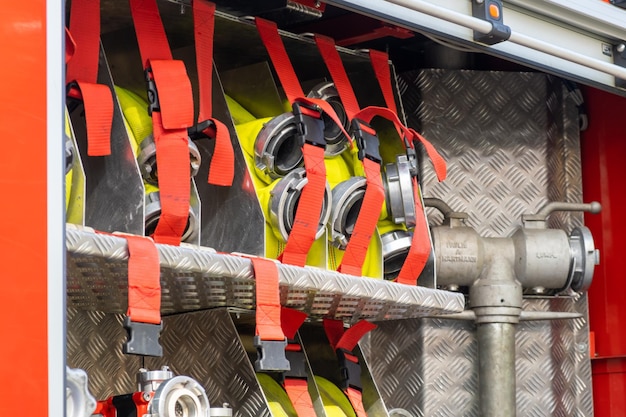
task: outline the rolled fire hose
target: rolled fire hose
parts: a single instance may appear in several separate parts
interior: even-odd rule
[[[357,417],[349,401],[345,395],[338,387],[328,380],[319,376],[314,377],[319,390],[326,415],[329,417]],[[270,376],[262,373],[257,373],[257,377],[264,394],[273,417],[297,417],[297,414],[287,394],[281,385]]]
[[[284,113],[276,117],[258,119],[231,98],[226,96],[228,106],[235,125],[244,156],[249,168],[261,206],[271,233],[266,234],[266,257],[276,258],[280,255],[291,230],[302,191],[307,182],[303,166],[302,145],[296,138],[296,121],[293,113]],[[322,210],[319,219],[315,238],[319,239],[324,233],[331,209],[331,196],[330,187],[327,181]],[[310,253],[309,259],[323,259],[323,254],[318,254],[315,248]]]
[[[148,105],[141,97],[125,89],[115,86],[116,93],[121,106],[134,154],[137,158],[144,182],[145,190],[145,235],[149,236],[154,233],[161,214],[161,208],[158,184],[158,171],[156,165],[156,149],[152,134],[152,120],[147,111]],[[194,239],[198,220],[196,215],[190,206],[187,224],[181,240],[186,242]],[[191,162],[190,171],[191,176],[197,174],[201,162],[199,150],[193,142],[189,140],[190,158]],[[137,138],[143,138],[138,143]]]

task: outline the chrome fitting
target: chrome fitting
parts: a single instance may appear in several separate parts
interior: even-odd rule
[[[88,386],[88,378],[87,373],[83,370],[66,367],[66,417],[82,417],[91,416],[96,408],[96,400],[89,391]]]
[[[599,264],[599,252],[595,247],[593,238],[590,230],[586,227],[577,227],[570,233],[569,241],[571,250],[572,260],[570,268],[570,287],[575,291],[584,291],[588,289],[591,284],[593,279],[594,267]]]
[[[203,417],[210,416],[210,404],[204,388],[195,380],[187,376],[174,376],[166,365],[161,370],[155,371],[140,370],[137,379],[138,379],[140,391],[147,393],[154,392],[154,394],[148,405],[148,417]]]
[[[143,179],[147,182],[154,185],[158,185],[158,173],[156,159],[156,146],[153,135],[150,135],[142,140],[139,146],[139,153],[137,160]],[[194,177],[198,173],[201,163],[201,157],[199,149],[194,142],[188,139],[188,145],[190,156],[190,177]]]
[[[392,221],[397,224],[404,224],[409,228],[415,227],[416,221],[416,214],[412,178],[412,165],[406,154],[401,154],[396,157],[396,162],[387,164],[386,163],[383,175],[383,182],[385,189],[385,193],[387,209]]]
[[[257,136],[254,147],[254,154],[255,166],[271,178],[275,179],[283,177],[293,170],[302,166],[304,162],[302,151],[303,142],[297,136],[298,132],[296,119],[293,113],[289,112],[275,117],[266,123]]]
[[[322,82],[313,87],[306,97],[321,99],[329,103],[337,115],[345,131],[349,131],[350,125],[346,112],[333,82]],[[322,117],[324,124],[324,135],[326,142],[325,156],[331,156],[340,155],[348,146],[348,140],[334,120],[323,112]]]
[[[269,210],[270,212],[270,223],[274,232],[277,237],[286,243],[293,226],[296,212],[303,188],[307,183],[306,172],[304,168],[297,168],[278,181],[270,192]],[[321,237],[330,216],[331,206],[330,197],[331,193],[329,184],[326,181],[326,187],[319,221],[315,238]]]
[[[64,145],[65,157],[65,174],[67,174],[71,169],[73,164],[74,158],[74,151],[72,141],[69,136],[65,135],[64,134],[65,141]]]
[[[157,191],[153,191],[145,195],[145,236],[151,236],[156,229],[161,213],[160,193]],[[189,214],[186,227],[181,240],[184,241],[192,241],[196,235],[196,231],[198,220],[196,215],[191,207],[189,209]]]
[[[412,233],[404,230],[396,230],[381,235],[384,277],[385,280],[394,280],[398,275],[410,250],[412,239]]]
[[[334,246],[342,250],[346,248],[354,229],[362,204],[366,189],[366,177],[353,177],[340,183],[335,186],[332,191],[332,208],[330,214],[330,234],[329,239]]]

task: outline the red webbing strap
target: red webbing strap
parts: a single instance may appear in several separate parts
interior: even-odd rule
[[[324,162],[324,148],[305,143],[302,149],[308,183],[304,186],[294,218],[294,223],[281,258],[282,262],[293,265],[302,266],[306,264],[307,255],[315,239],[324,197],[326,182],[326,168]]]
[[[157,324],[161,324],[161,316],[160,312],[161,300],[160,270],[159,255],[156,246],[152,240],[147,237],[119,234],[118,236],[125,238],[127,242],[129,254],[128,267],[128,307],[127,314],[132,322],[137,322]]]
[[[67,64],[73,56],[75,52],[76,45],[74,40],[71,34],[67,28],[65,28],[65,63]]]
[[[161,215],[154,234],[155,242],[175,245],[180,244],[181,238],[187,225],[189,208],[190,190],[189,168],[190,164],[187,130],[193,123],[193,99],[191,85],[183,62],[173,60],[167,39],[155,0],[130,0],[131,12],[144,68],[150,68],[158,93],[159,111],[152,111],[153,131],[156,149],[156,157],[159,174],[159,186],[161,201]]]
[[[195,46],[199,88],[199,105],[198,124],[210,120],[215,124],[215,132],[203,132],[208,136],[215,134],[214,150],[209,171],[208,183],[223,186],[231,186],[234,178],[234,153],[228,129],[225,125],[212,117],[212,87],[213,53],[214,22],[215,4],[204,0],[194,0],[192,4],[193,10]]]
[[[385,194],[380,171],[381,169],[380,164],[364,157],[363,161],[366,179],[366,189],[354,229],[338,270],[340,272],[358,276],[362,276],[362,269],[371,239],[375,231],[380,211],[385,199]]]
[[[130,0],[131,13],[139,46],[142,61],[142,65],[146,68],[148,64],[148,60],[173,60],[168,41],[162,23],[157,5],[155,0]]]
[[[385,100],[387,107],[397,114],[397,108],[392,88],[391,77],[391,71],[390,71],[388,54],[386,53],[370,49],[369,54],[371,62]]]
[[[256,288],[256,334],[263,340],[285,340],[285,335],[281,326],[281,310],[279,288],[279,278],[277,264],[273,261],[262,258],[250,258],[254,272]]]
[[[106,156],[111,154],[110,138],[113,115],[113,104],[112,93],[109,87],[105,85],[97,84],[100,46],[100,1],[86,0],[73,0],[71,6],[70,23],[71,37],[66,30],[66,39],[73,39],[78,46],[74,49],[70,43],[70,50],[73,54],[67,65],[66,79],[68,83],[75,82],[80,92],[71,93],[77,98],[82,99],[84,106],[87,132],[88,146],[87,155],[92,156]],[[68,58],[68,49],[66,49],[66,61]]]
[[[298,417],[316,417],[316,413],[308,390],[307,380],[300,378],[285,378],[283,385],[290,399]]]
[[[437,151],[433,145],[415,130],[409,127],[409,131],[412,133],[414,138],[420,141],[420,142],[424,147],[430,159],[433,164],[435,172],[439,182],[443,181],[447,175],[447,165],[445,161],[441,155]]]
[[[343,323],[339,320],[323,319],[323,325],[325,332],[333,350],[341,349],[350,352],[355,348],[359,340],[367,333],[378,326],[365,320],[361,320],[357,323],[344,331]],[[348,387],[345,392],[350,402],[358,417],[367,417],[363,404],[361,392],[357,388]],[[350,360],[357,361],[356,357],[350,355],[346,355],[346,360]]]
[[[338,269],[340,272],[358,276],[362,276],[362,267],[364,263],[370,241],[376,227],[380,210],[385,200],[383,187],[380,173],[381,169],[380,164],[366,158],[363,161],[367,184],[361,208],[353,232],[346,248],[341,264]],[[316,35],[315,40],[321,55],[328,68],[349,120],[353,120],[360,110],[359,105],[339,54],[332,39],[321,35]]]
[[[330,73],[346,113],[349,120],[353,120],[356,114],[360,109],[359,105],[339,54],[337,50],[333,39],[322,35],[316,34],[315,41],[322,57]]]
[[[365,411],[362,399],[362,392],[356,389],[348,387],[345,392],[357,416],[358,417],[367,417],[367,413]]]
[[[416,220],[416,224],[413,233],[411,245],[409,252],[396,280],[399,283],[410,285],[416,285],[419,277],[429,257],[431,248],[431,244],[428,232],[428,227],[418,190],[418,185],[417,180],[413,177],[413,188],[415,204]]]
[[[285,336],[289,339],[294,339],[296,334],[298,330],[304,322],[307,317],[307,314],[301,311],[289,308],[283,307],[281,309],[281,327]]]

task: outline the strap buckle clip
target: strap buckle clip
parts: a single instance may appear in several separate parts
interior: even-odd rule
[[[287,340],[262,340],[258,335],[254,337],[254,346],[257,350],[257,359],[255,362],[255,367],[256,371],[265,371],[284,372],[290,370],[290,364],[286,357],[285,348],[287,345]]]
[[[412,177],[418,177],[418,168],[417,155],[414,147],[415,143],[414,140],[412,144],[406,136],[403,138],[404,142],[406,151],[405,151],[408,163],[409,163],[409,171]]]
[[[154,111],[160,112],[160,105],[156,83],[154,79],[153,72],[151,67],[147,67],[144,72],[147,85],[147,95],[149,104],[148,107],[148,112],[151,116]]]
[[[361,161],[366,157],[371,160],[380,164],[382,160],[379,150],[380,141],[373,128],[368,124],[363,121],[357,119],[353,119],[350,128],[350,133],[356,141],[358,149],[358,157]]]
[[[188,128],[187,131],[189,138],[194,141],[201,139],[215,139],[216,133],[216,125],[212,120],[208,119]]]
[[[290,365],[290,369],[283,373],[283,377],[294,378],[307,378],[306,361],[304,353],[300,344],[295,341],[290,340],[287,346],[291,346],[298,349],[294,350],[287,349],[285,352],[286,357]]]
[[[128,333],[128,339],[123,346],[123,354],[129,354],[160,357],[163,356],[163,349],[159,342],[159,338],[163,327],[162,323],[157,324],[137,322],[132,321],[130,317],[126,315],[123,325]]]
[[[324,123],[321,117],[321,109],[316,106],[308,106],[302,103],[294,102],[292,107],[296,122],[297,130],[297,136],[301,144],[307,143],[324,148],[326,147],[326,141],[324,135]],[[316,117],[306,114],[311,112],[315,112],[320,114],[320,117]],[[308,112],[303,112],[302,108],[309,110]]]
[[[336,352],[339,363],[341,376],[341,389],[354,388],[362,391],[361,374],[361,367],[357,356],[350,352],[344,349],[337,349]]]

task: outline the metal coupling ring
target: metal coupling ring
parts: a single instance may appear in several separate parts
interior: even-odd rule
[[[346,248],[354,229],[361,207],[365,193],[367,184],[366,177],[353,177],[338,184],[332,189],[332,205],[330,217],[330,223],[331,234],[329,238],[332,244],[336,247],[342,250]]]
[[[274,188],[270,192],[269,210],[270,212],[270,222],[276,236],[283,241],[286,242],[293,227],[295,215],[303,188],[307,183],[306,172],[304,168],[297,168],[289,173],[283,178],[275,184]],[[330,216],[331,207],[330,196],[330,185],[326,181],[326,187],[321,211],[315,239],[321,237]]]
[[[205,417],[210,415],[210,404],[204,388],[195,380],[187,376],[176,376],[161,383],[155,392],[153,397],[148,406],[148,415],[151,417]]]
[[[65,135],[64,134],[65,139],[64,143],[65,149],[65,174],[67,174],[71,169],[73,164],[74,158],[74,151],[72,142],[69,136]]]
[[[569,240],[572,258],[570,268],[570,287],[575,291],[584,291],[588,289],[592,282],[595,265],[599,265],[599,253],[595,248],[593,237],[589,229],[584,227],[576,227],[570,234]]]
[[[142,140],[139,146],[140,150],[137,159],[142,176],[146,182],[154,185],[158,185],[158,175],[156,159],[156,147],[153,135],[150,135]],[[190,176],[193,177],[198,173],[201,163],[201,157],[200,152],[196,144],[192,141],[188,139],[188,144],[190,156]]]
[[[161,215],[160,193],[157,191],[153,191],[145,195],[145,235],[150,236],[154,233]],[[189,214],[185,230],[181,239],[183,241],[192,241],[196,235],[196,230],[198,221],[196,215],[190,206],[189,210]]]
[[[415,227],[416,222],[416,214],[411,169],[411,163],[405,154],[401,154],[396,157],[396,162],[392,163],[386,164],[383,176],[387,209],[392,221],[397,224],[404,224],[409,228]]]
[[[404,230],[396,230],[384,234],[381,236],[383,260],[384,280],[394,280],[398,275],[410,250],[412,238],[412,233]]]
[[[89,391],[88,386],[88,378],[87,373],[83,370],[66,367],[66,417],[81,417],[90,416],[95,410],[97,405],[96,400]]]
[[[307,94],[307,97],[321,99],[329,103],[337,115],[341,123],[344,130],[348,131],[350,127],[350,123],[343,105],[333,82],[322,82],[313,87],[311,91]],[[348,148],[348,138],[342,132],[340,128],[330,116],[323,112],[322,117],[324,124],[324,135],[326,142],[325,156],[332,156],[338,155]]]
[[[254,147],[255,158],[255,164],[258,169],[265,173],[273,179],[284,177],[285,175],[304,164],[302,149],[303,143],[299,140],[297,135],[298,131],[297,126],[296,119],[293,113],[289,112],[275,117],[266,123],[257,136]]]

